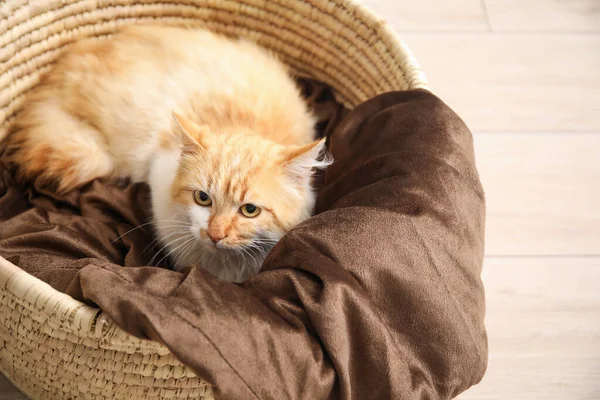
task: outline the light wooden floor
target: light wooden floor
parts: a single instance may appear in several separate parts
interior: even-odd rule
[[[482,383],[460,396],[461,400],[490,399],[533,400],[600,400],[600,0],[366,0],[367,4],[387,18],[414,52],[428,76],[433,90],[461,115],[474,132],[479,169],[488,198],[487,255],[483,276],[487,293],[487,322],[490,350],[489,369]],[[5,382],[0,379],[0,399],[20,399]]]

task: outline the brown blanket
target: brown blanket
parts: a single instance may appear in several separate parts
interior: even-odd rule
[[[121,189],[97,182],[65,199],[14,184],[7,172],[0,173],[0,254],[72,296],[101,306],[122,328],[135,335],[163,342],[177,357],[214,385],[218,399],[447,399],[455,396],[480,380],[486,367],[487,345],[484,324],[484,294],[479,276],[483,257],[484,197],[475,168],[471,134],[461,120],[439,99],[424,91],[386,93],[356,108],[330,136],[331,150],[337,162],[327,171],[318,200],[317,215],[289,232],[269,255],[260,274],[244,284],[222,283],[195,266],[182,273],[151,267],[120,267],[144,265],[150,257],[144,251],[153,239],[143,227],[117,239],[129,229],[142,223],[147,216],[137,205],[148,193],[143,184]]]

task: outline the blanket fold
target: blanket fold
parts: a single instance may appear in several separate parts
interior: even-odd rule
[[[268,255],[260,274],[241,284],[220,282],[197,265],[180,272],[154,267],[134,267],[148,261],[142,250],[152,241],[139,230],[119,238],[127,231],[109,213],[98,216],[88,207],[80,213],[90,221],[73,223],[54,234],[42,229],[28,233],[43,243],[45,235],[63,235],[59,252],[68,254],[62,265],[75,265],[69,275],[53,283],[74,297],[97,305],[122,328],[133,335],[160,341],[197,374],[214,385],[216,399],[450,399],[480,380],[487,364],[487,343],[484,325],[484,293],[480,278],[483,256],[485,208],[484,196],[475,167],[471,133],[457,115],[430,92],[418,90],[383,94],[357,107],[333,130],[333,124],[327,122],[330,150],[336,161],[325,173],[317,202],[317,215],[291,230]],[[0,210],[0,254],[27,269],[27,244],[36,247]],[[133,187],[115,190],[115,197],[80,199],[63,205],[65,214],[82,204],[101,202],[105,211],[112,202],[130,203],[146,189]],[[18,213],[26,222],[47,227],[57,209],[41,212],[39,206]],[[77,242],[77,232],[94,230],[103,238],[92,244]],[[38,260],[60,263],[50,251],[57,242],[37,249]],[[0,194],[0,204],[19,208],[10,192],[20,189],[5,188]],[[141,224],[145,217],[129,213],[131,227]],[[12,235],[4,235],[4,228],[11,228]],[[338,118],[345,113],[335,108]]]

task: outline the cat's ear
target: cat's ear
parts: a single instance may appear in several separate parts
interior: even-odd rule
[[[174,131],[180,136],[182,144],[182,152],[195,152],[199,147],[206,149],[206,141],[205,134],[207,129],[206,126],[201,126],[188,119],[182,115],[172,110],[173,124]]]
[[[332,164],[333,160],[329,155],[325,153],[325,145],[326,139],[324,138],[303,146],[295,147],[289,149],[284,153],[283,164],[287,174],[296,180],[303,180],[310,177],[316,169],[323,169]]]

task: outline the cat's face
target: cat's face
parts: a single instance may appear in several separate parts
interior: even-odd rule
[[[302,147],[284,147],[262,138],[245,134],[215,133],[176,116],[183,132],[184,142],[179,168],[171,190],[171,201],[185,207],[193,235],[206,246],[215,250],[250,251],[268,249],[292,227],[310,217],[314,204],[314,195],[310,186],[311,176],[315,168],[324,167],[326,163],[317,160],[324,144],[322,140]]]

